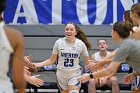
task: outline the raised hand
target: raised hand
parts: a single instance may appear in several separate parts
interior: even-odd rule
[[[136,76],[132,73],[128,74],[123,77],[123,83],[126,84],[130,84],[134,78]]]
[[[32,75],[34,76],[30,76],[27,81],[28,82],[33,85],[37,86],[38,87],[43,86],[44,82],[44,81],[38,78],[40,76],[38,75]]]
[[[96,66],[97,62],[98,61],[90,60],[89,59],[89,63],[86,67],[86,71],[88,72],[92,72],[96,70],[92,69]]]

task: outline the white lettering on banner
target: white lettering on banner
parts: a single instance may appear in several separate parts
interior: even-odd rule
[[[134,0],[134,3],[138,3],[138,0]]]
[[[85,24],[89,25],[90,24],[88,20],[87,6],[87,0],[77,0],[76,6],[77,14],[78,17],[80,22],[82,23],[80,24]]]
[[[107,10],[107,0],[102,0],[102,3],[101,0],[96,0],[97,4],[96,5],[96,16],[94,24],[98,25],[102,24],[106,16]]]
[[[138,3],[138,0],[134,0],[134,3],[133,0],[127,0],[127,2],[126,4],[126,0],[120,0],[120,1],[122,5],[125,10],[130,10],[132,5],[135,3]],[[114,24],[117,20],[117,14],[118,16],[117,11],[118,7],[117,6],[117,0],[113,0],[113,22]]]
[[[19,17],[25,17],[25,19],[28,25],[29,24],[35,24],[39,23],[35,9],[34,5],[32,0],[19,0],[19,2],[17,6],[16,12],[13,20],[13,24],[17,23]],[[20,12],[21,7],[23,7],[24,12]]]
[[[63,23],[62,22],[62,0],[52,0],[52,23],[59,24]]]
[[[117,22],[117,0],[113,0],[113,23]]]
[[[105,23],[109,23],[111,20],[114,24],[114,22],[118,21],[118,17],[120,19],[121,16],[119,15],[122,15],[122,11],[119,11],[120,7],[119,9],[120,6],[124,8],[124,10],[130,10],[131,6],[135,3],[136,3],[140,2],[139,0],[112,0],[111,3],[108,3],[111,1],[107,0],[96,0],[96,11],[94,11],[96,15],[96,16],[94,23],[92,24],[97,25],[101,25],[104,21],[105,19]],[[34,2],[34,0],[17,0],[19,1],[17,5],[16,11],[14,15],[14,18],[9,18],[8,22],[11,22],[13,24],[21,23],[25,20],[22,20],[22,22],[18,22],[18,19],[20,19],[20,17],[24,17],[26,22],[26,24],[37,24],[43,20],[43,22],[46,22],[51,19],[46,19],[47,17],[46,13],[43,14],[43,16],[42,15],[38,15],[37,17],[37,13],[35,8],[37,8],[40,6],[34,6],[37,2]],[[76,0],[76,2],[75,2],[72,0],[66,0],[69,2],[73,2],[74,5],[76,5],[76,13],[74,12],[70,13],[76,15],[77,13],[78,18],[76,17],[75,16],[75,21],[77,22],[81,21],[79,22],[82,24],[88,25],[92,23],[89,22],[94,20],[90,17],[95,17],[95,16],[91,16],[94,14],[92,13],[91,12],[88,16],[88,11],[90,12],[91,8],[93,8],[94,7],[89,7],[94,4],[88,4],[88,0]],[[52,11],[50,10],[49,12],[52,17],[52,22],[49,24],[62,24],[62,17],[66,18],[64,17],[67,15],[62,15],[63,13],[61,12],[65,11],[64,12],[68,11],[65,9],[62,10],[62,6],[66,6],[66,4],[72,4],[70,3],[63,3],[62,0],[52,0],[52,7]],[[112,15],[107,15],[107,11],[110,11],[108,12],[113,14],[113,18],[114,19],[107,21],[109,20],[105,18],[107,18],[112,17]],[[113,12],[111,9],[111,11],[108,9],[113,8]],[[10,16],[3,15],[5,16],[4,18],[8,17]],[[24,11],[20,11],[21,9],[22,7]],[[68,19],[64,19],[64,20],[69,21]],[[10,9],[8,10],[10,11],[9,14],[11,13]],[[40,2],[42,1],[40,0],[37,1]],[[108,4],[111,4],[111,5],[108,6]],[[46,6],[49,7],[51,6]],[[45,8],[47,7],[42,7]],[[50,9],[51,9],[51,8],[47,8]],[[40,11],[42,11],[41,9]],[[111,22],[110,24],[112,24]],[[8,14],[8,11],[7,12]],[[46,18],[43,18],[44,17]]]
[[[132,0],[128,0],[126,4],[126,0],[120,0],[125,10],[130,10],[132,5],[134,4]]]

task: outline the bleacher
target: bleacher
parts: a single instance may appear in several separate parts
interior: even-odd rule
[[[46,59],[51,55],[52,49],[54,44],[57,39],[63,37],[64,35],[64,25],[9,25],[20,30],[23,34],[25,38],[25,55],[27,55],[31,54],[33,58],[33,62],[38,62],[42,61]],[[89,54],[96,52],[98,50],[97,47],[97,40],[101,38],[107,39],[109,47],[108,50],[111,51],[117,48],[117,45],[112,41],[111,34],[111,26],[109,25],[100,25],[102,26],[96,25],[98,26],[92,25],[79,25],[83,30],[86,34],[92,46],[92,48],[93,49],[89,50]],[[55,71],[42,71],[36,74],[40,74],[40,78],[42,78],[46,82],[44,86],[38,88],[32,85],[28,86],[28,89],[34,89],[34,93],[37,93],[38,91],[38,89],[58,89],[57,86],[56,82]],[[126,85],[122,84],[122,77],[129,72],[123,72],[125,73],[119,72],[115,75],[117,75],[119,84],[121,90],[130,90],[130,85]],[[82,91],[85,93],[87,93],[87,87],[84,83],[82,86]],[[100,88],[97,90],[110,90],[110,88]],[[31,91],[29,90],[29,92],[33,92]],[[82,58],[81,61],[83,61]],[[49,91],[48,93],[50,93]]]

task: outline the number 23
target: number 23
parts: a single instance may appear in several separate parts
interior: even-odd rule
[[[64,59],[64,66],[67,67],[73,67],[74,65],[74,59]]]

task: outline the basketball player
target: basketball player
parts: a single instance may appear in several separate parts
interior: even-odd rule
[[[138,39],[140,40],[140,4],[138,3],[133,5],[132,6],[130,12],[130,16],[132,20],[134,26],[135,25],[138,27],[133,27],[134,34],[133,32],[132,36],[133,34],[133,38]]]
[[[57,60],[58,58],[57,71],[56,73],[57,77],[58,85],[61,91],[61,93],[79,93],[80,88],[81,84],[81,83],[76,80],[81,76],[81,69],[80,71],[81,66],[79,65],[80,61],[80,55],[82,55],[84,60],[88,65],[89,55],[87,49],[90,49],[90,45],[88,41],[87,40],[86,36],[79,27],[75,24],[71,22],[70,21],[67,25],[66,23],[64,34],[65,32],[65,37],[57,40],[54,45],[52,54],[50,58],[40,63],[37,63],[36,66],[38,67],[47,66],[45,65],[50,65],[54,64]]]
[[[25,82],[23,74],[23,68],[24,64],[23,60],[24,50],[23,52],[24,48],[23,37],[21,33],[14,29],[7,26],[6,27],[2,18],[2,13],[4,10],[6,6],[6,0],[0,0],[0,93],[15,93],[14,87],[17,88],[18,92],[19,93],[25,93]]]

